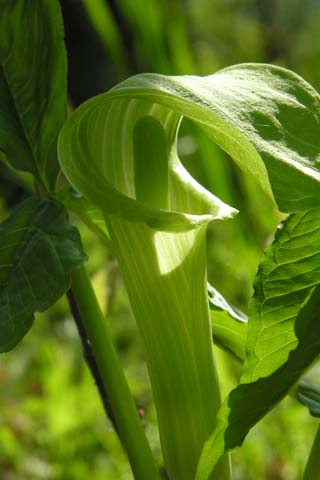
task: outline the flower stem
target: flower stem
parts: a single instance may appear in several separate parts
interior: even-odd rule
[[[106,320],[99,306],[92,286],[85,269],[82,267],[73,271],[72,276],[72,290],[85,329],[92,347],[104,386],[107,392],[112,410],[122,443],[126,450],[135,480],[158,479],[159,475],[155,466],[151,451],[140,421],[134,401],[132,397],[117,354],[112,342],[110,330]]]

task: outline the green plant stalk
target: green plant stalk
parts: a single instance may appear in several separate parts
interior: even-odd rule
[[[320,466],[320,426],[319,424],[309,456],[307,462],[306,466],[304,471],[303,480],[310,480],[319,478]]]
[[[212,348],[210,320],[207,296],[206,275],[205,226],[184,233],[158,232],[143,224],[123,221],[114,217],[107,217],[108,228],[125,282],[130,301],[142,338],[156,406],[164,464],[171,480],[193,480],[202,447],[215,425],[217,412],[221,404],[219,386]],[[225,456],[217,466],[211,478],[222,480],[230,478],[229,458]]]
[[[126,450],[134,476],[135,480],[151,480],[159,478],[148,442],[144,433],[139,416],[124,375],[120,362],[112,342],[111,334],[106,320],[99,306],[92,286],[84,267],[80,267],[72,272],[72,289],[80,314],[83,323],[92,347],[99,370],[106,390],[119,432],[121,440]]]

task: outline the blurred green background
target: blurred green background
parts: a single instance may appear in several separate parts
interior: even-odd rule
[[[320,1],[314,0],[61,0],[69,65],[68,81],[71,106],[75,107],[91,96],[106,90],[132,74],[149,71],[170,74],[195,74],[206,75],[226,66],[243,62],[271,62],[293,69],[316,87],[320,89]],[[104,413],[96,388],[83,359],[81,344],[65,298],[61,300],[45,314],[38,315],[33,329],[14,351],[0,357],[0,480],[62,480],[112,479],[131,480],[132,476],[118,439]],[[226,202],[241,210],[236,220],[212,223],[208,232],[208,278],[234,305],[246,311],[253,278],[263,249],[270,241],[280,217],[252,179],[243,174],[230,159],[189,122],[184,121],[180,132],[179,147],[181,159],[195,178]],[[89,260],[87,266],[92,276],[100,302],[111,324],[115,342],[143,420],[155,456],[162,464],[154,408],[139,335],[132,317],[117,264],[87,229],[74,219],[80,229]],[[299,480],[317,424],[304,407],[287,398],[250,433],[241,449],[232,454],[235,480],[271,479]],[[1,215],[2,219],[27,194],[5,166],[0,166]],[[240,367],[224,353],[217,350],[223,394],[235,385],[239,377]],[[320,372],[316,365],[314,375]]]

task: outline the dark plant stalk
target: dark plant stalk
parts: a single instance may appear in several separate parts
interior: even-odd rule
[[[92,347],[85,330],[75,298],[71,287],[67,293],[67,297],[70,309],[78,331],[81,341],[83,350],[83,354],[89,369],[96,385],[105,411],[119,437],[119,433],[115,419],[108,397],[107,392],[104,386],[95,358]]]

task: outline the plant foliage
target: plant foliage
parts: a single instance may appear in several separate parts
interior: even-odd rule
[[[0,27],[1,31],[0,54],[0,97],[1,101],[0,118],[0,150],[4,155],[7,162],[14,167],[32,173],[40,183],[50,190],[53,189],[59,169],[57,158],[56,145],[58,134],[66,118],[67,109],[66,80],[66,59],[61,15],[58,2],[49,0],[34,0],[31,7],[29,2],[14,0],[0,0]]]
[[[79,234],[75,227],[69,225],[67,214],[63,206],[37,197],[31,197],[23,202],[0,226],[0,313],[0,351],[4,352],[13,348],[27,332],[33,323],[35,312],[42,312],[49,308],[70,286],[70,272],[82,264],[86,257],[83,251]]]

